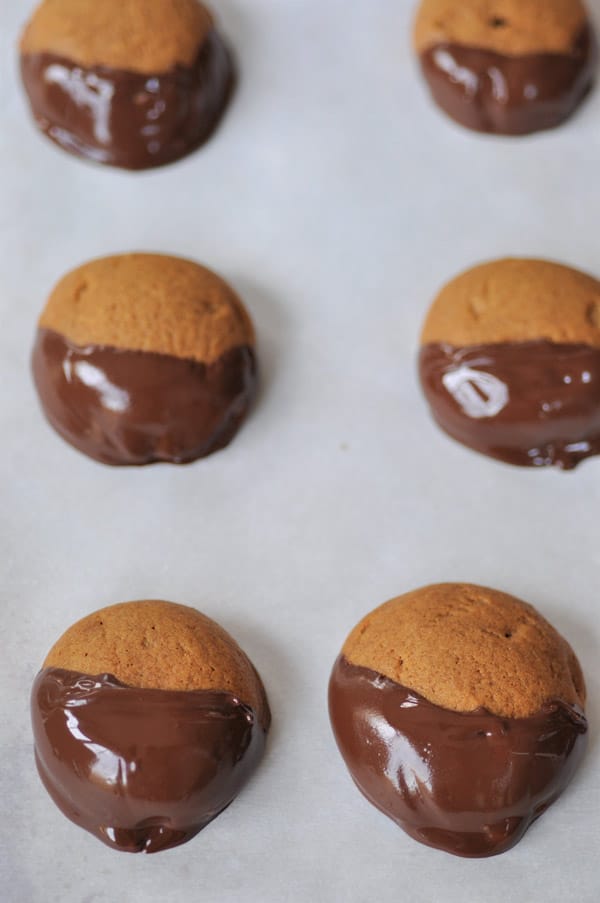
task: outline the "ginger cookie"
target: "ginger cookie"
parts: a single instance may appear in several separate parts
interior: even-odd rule
[[[565,266],[541,260],[507,259],[483,264],[463,273],[444,287],[430,308],[422,334],[419,367],[422,387],[437,423],[453,438],[471,448],[508,463],[536,467],[552,465],[570,470],[585,458],[600,453],[600,282],[588,275]]]
[[[595,34],[584,4],[578,0],[421,0],[415,21],[414,42],[424,75],[434,100],[449,116],[462,125],[478,131],[509,135],[521,135],[558,126],[573,113],[590,89],[594,78],[597,59]]]
[[[151,600],[116,604],[88,616],[70,627],[51,649],[33,685],[31,706],[36,762],[41,779],[55,803],[68,818],[117,850],[156,853],[190,840],[234,800],[261,759],[270,723],[268,702],[260,677],[243,651],[219,625],[192,608],[168,602]]]
[[[368,800],[420,842],[462,857],[484,857],[504,852],[518,842],[529,827],[566,788],[582,757],[586,746],[585,689],[581,668],[570,646],[542,616],[528,604],[499,591],[467,584],[444,584],[424,587],[389,601],[365,617],[351,632],[334,666],[329,687],[330,718],[337,744],[355,783]]]
[[[234,78],[231,56],[215,27],[211,13],[199,0],[108,0],[43,0],[25,28],[20,41],[21,74],[35,121],[42,132],[68,152],[95,162],[130,169],[144,169],[176,161],[202,144],[211,136],[229,100]]]
[[[96,460],[112,465],[138,465],[157,462],[187,463],[222,448],[231,441],[245,417],[254,394],[256,382],[253,327],[246,309],[232,289],[214,273],[191,261],[160,255],[137,253],[92,260],[69,273],[55,287],[40,318],[32,359],[34,379],[47,420],[66,441]]]

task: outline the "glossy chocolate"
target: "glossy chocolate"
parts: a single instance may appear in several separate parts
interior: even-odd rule
[[[216,126],[230,96],[234,78],[230,54],[216,31],[211,30],[192,67],[179,66],[166,73],[148,75],[101,66],[83,68],[70,61],[49,53],[21,55],[21,72],[34,117],[40,129],[65,150],[96,162],[134,170],[164,165],[182,157],[206,141]]]
[[[554,344],[545,340],[519,343],[503,343],[457,348],[441,344],[427,344],[420,350],[419,367],[422,386],[436,421],[449,435],[470,448],[511,464],[537,467],[554,465],[563,469],[572,469],[583,459],[600,453],[600,350],[584,344]]]
[[[110,675],[91,676],[52,668],[40,671],[33,686],[31,704],[36,763],[44,785],[59,808],[70,819],[112,847],[127,852],[159,852],[191,839],[234,800],[263,755],[269,723],[260,724],[252,709],[228,693],[207,691],[188,692],[139,689],[125,686]]]
[[[166,355],[94,346],[79,348],[52,330],[38,329],[32,360],[34,380],[47,419],[63,438],[82,452],[103,463],[115,465],[141,465],[154,462],[187,463],[224,447],[231,441],[245,417],[254,394],[256,383],[256,369],[253,351],[247,347],[232,348],[210,365]]]
[[[330,716],[337,744],[354,781],[367,799],[402,827],[413,838],[425,844],[463,857],[483,857],[502,853],[518,842],[531,824],[552,804],[567,786],[581,760],[586,746],[587,723],[582,711],[561,702],[549,702],[540,713],[524,719],[501,718],[481,709],[471,713],[458,713],[438,707],[412,691],[372,671],[351,664],[341,655],[334,666],[329,689]]]
[[[570,116],[588,92],[593,82],[596,64],[596,41],[591,27],[586,27],[568,54],[535,54],[515,56],[503,55],[481,48],[450,44],[437,44],[421,54],[421,66],[435,101],[449,116],[462,125],[477,131],[509,135],[521,135],[558,126]]]

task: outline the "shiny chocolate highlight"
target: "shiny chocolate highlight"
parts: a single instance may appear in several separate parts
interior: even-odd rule
[[[156,853],[190,840],[233,801],[263,756],[269,722],[259,723],[256,712],[229,693],[208,691],[168,691],[127,687],[110,675],[93,676],[51,668],[40,671],[32,689],[31,706],[36,761],[40,777],[53,800],[69,819],[115,849],[128,852]]]
[[[191,67],[178,66],[169,72],[148,75],[102,66],[86,68],[50,53],[21,55],[21,74],[35,120],[40,130],[64,150],[95,162],[133,170],[160,166],[181,158],[208,140],[227,105],[234,83],[234,71],[230,54],[218,33],[211,30]]]
[[[142,465],[155,462],[187,463],[215,452],[229,444],[245,418],[256,389],[256,366],[253,350],[248,347],[233,348],[209,365],[168,355],[118,349],[93,345],[83,348],[73,345],[63,335],[39,328],[32,356],[33,376],[43,409],[49,422],[66,441],[96,461],[113,465]]]
[[[469,713],[457,713],[436,706],[414,692],[369,669],[350,664],[342,654],[334,666],[329,688],[330,717],[337,744],[355,783],[367,799],[417,841],[455,855],[474,858],[492,856],[508,850],[520,840],[530,825],[555,801],[569,783],[585,752],[587,724],[583,711],[559,701],[549,701],[542,711],[526,719],[500,718],[482,709]]]
[[[516,343],[501,343],[457,348],[444,344],[429,344],[422,347],[419,357],[420,380],[434,417],[441,428],[459,442],[479,452],[514,465],[538,467],[553,465],[565,470],[572,469],[585,458],[600,454],[600,350],[584,344],[555,344],[545,340]]]
[[[508,135],[522,135],[558,126],[572,114],[590,90],[594,79],[597,60],[596,41],[592,28],[587,26],[568,54],[534,54],[514,56],[503,55],[485,49],[447,43],[433,46],[420,55],[421,66],[434,100],[456,122],[476,131]]]

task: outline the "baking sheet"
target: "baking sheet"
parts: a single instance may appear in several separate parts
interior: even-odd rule
[[[457,447],[433,427],[416,384],[414,351],[426,305],[444,281],[477,261],[508,254],[545,255],[600,274],[598,243],[600,90],[568,125],[554,132],[520,140],[484,139],[453,126],[429,104],[407,44],[413,3],[390,0],[214,0],[213,5],[236,51],[241,74],[239,90],[220,131],[204,150],[167,169],[134,175],[86,165],[59,152],[35,133],[16,78],[15,38],[31,4],[3,0],[0,16],[0,299],[1,549],[0,762],[0,897],[7,903],[97,903],[195,900],[210,903],[505,901],[599,900],[600,793],[599,558],[600,458],[590,460],[572,474],[511,469]],[[364,613],[393,595],[437,580],[468,580],[502,588],[535,603],[573,643],[587,674],[591,741],[586,762],[567,793],[514,850],[498,858],[468,862],[419,846],[374,809],[355,791],[334,745],[325,708],[328,673],[348,631]],[[35,774],[27,704],[31,682],[50,645],[75,619],[112,602],[152,596],[196,605],[230,630],[252,658],[265,680],[275,718],[266,759],[237,801],[191,843],[152,858],[115,853],[67,821],[51,803]],[[229,449],[186,468],[109,469],[68,448],[43,421],[29,377],[28,358],[36,318],[52,284],[67,270],[91,257],[134,249],[188,255],[220,271],[246,299],[258,329],[263,388],[251,418]]]

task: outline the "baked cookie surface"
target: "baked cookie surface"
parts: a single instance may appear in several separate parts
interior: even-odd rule
[[[584,4],[576,0],[422,0],[415,20],[414,43],[425,78],[435,101],[449,116],[464,126],[479,131],[510,135],[524,134],[558,126],[571,115],[589,91],[594,79],[597,60],[596,38]]]
[[[506,259],[480,265],[458,276],[444,287],[429,310],[422,333],[419,366],[421,384],[436,421],[449,435],[471,448],[508,463],[537,467],[552,465],[569,470],[584,459],[600,453],[600,282],[589,275],[559,264],[541,260]]]
[[[107,464],[142,464],[160,461],[183,463],[202,457],[229,444],[245,417],[257,386],[253,326],[246,310],[234,291],[217,275],[192,261],[152,254],[130,254],[92,260],[66,275],[55,287],[40,318],[32,360],[35,383],[47,419],[62,437],[89,456]]]
[[[530,825],[564,791],[583,755],[586,743],[585,686],[579,663],[569,645],[531,606],[504,593],[468,584],[442,584],[423,588],[392,600],[365,617],[350,634],[333,669],[329,689],[330,718],[337,744],[355,783],[368,799],[418,841],[460,856],[479,857],[502,853],[518,842]]]
[[[196,610],[169,602],[151,600],[119,604],[96,612],[73,625],[51,649],[33,685],[31,707],[37,768],[47,790],[64,815],[114,848],[130,852],[156,852],[188,841],[233,801],[262,757],[271,715],[261,680],[245,653],[220,626]]]
[[[89,160],[130,169],[142,169],[170,163],[197,148],[210,137],[227,105],[234,81],[232,59],[214,24],[211,13],[197,0],[108,0],[42,0],[26,27],[20,41],[21,75],[38,128],[63,149]]]

